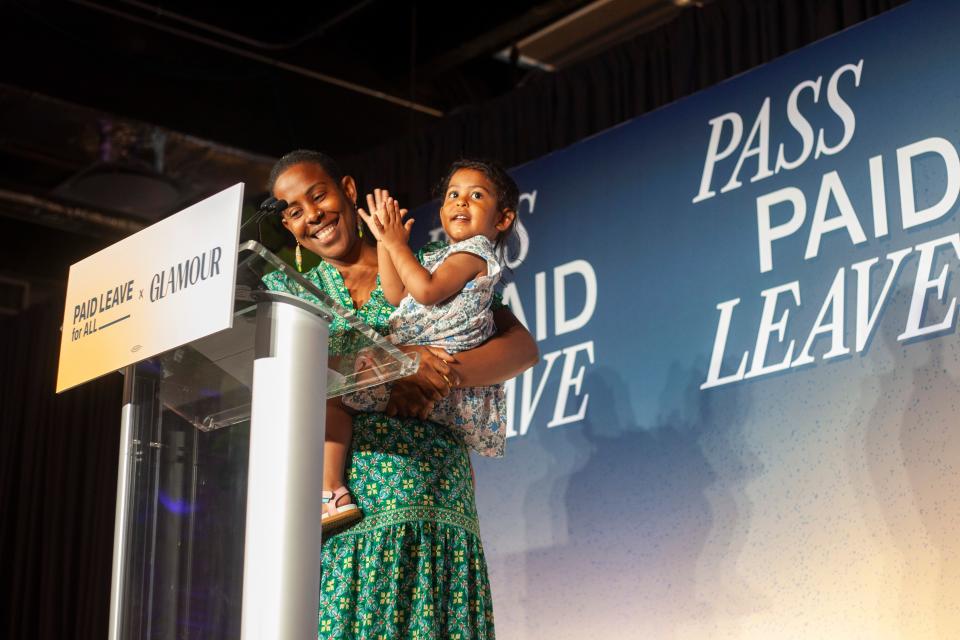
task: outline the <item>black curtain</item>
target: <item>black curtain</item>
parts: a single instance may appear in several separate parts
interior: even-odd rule
[[[54,390],[62,306],[49,304],[0,321],[0,569],[0,636],[7,639],[104,638],[107,629],[122,380],[116,373],[56,397]],[[492,156],[508,166],[518,165],[711,85],[898,5],[905,0],[718,0],[701,8],[686,9],[675,21],[561,72],[528,77],[518,89],[492,102],[451,115],[429,129],[344,162],[365,187],[386,185],[412,204],[428,201],[430,184],[440,177],[449,162],[463,155]]]
[[[345,159],[344,168],[357,178],[362,190],[384,185],[413,207],[431,199],[431,191],[452,161],[463,156],[477,156],[495,159],[507,167],[517,166],[736,75],[903,3],[908,0],[716,0],[700,8],[689,6],[675,20],[654,31],[642,34],[601,54],[556,73],[540,73],[528,77],[517,90],[488,103],[450,115],[433,126],[369,152]]]
[[[0,488],[0,585],[0,636],[7,639],[104,638],[107,632],[117,473],[122,377],[115,373],[59,395],[54,394],[58,358],[62,305],[42,305],[0,321]]]

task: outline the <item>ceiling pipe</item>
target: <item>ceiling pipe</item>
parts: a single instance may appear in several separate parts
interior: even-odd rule
[[[442,118],[445,114],[440,110],[361,85],[312,70],[229,44],[217,41],[176,27],[160,24],[152,20],[131,14],[87,0],[70,0],[71,3],[162,31],[242,57],[361,94],[438,118]]]
[[[188,25],[259,49],[273,51],[288,51],[322,34],[331,28],[373,3],[374,0],[365,0],[356,3],[344,11],[331,18],[297,39],[287,43],[274,43],[261,41],[187,16],[136,0],[120,0],[125,4],[133,6],[146,12],[152,13],[158,17],[165,18],[183,23]]]

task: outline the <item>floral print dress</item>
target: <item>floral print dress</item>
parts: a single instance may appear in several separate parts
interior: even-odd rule
[[[449,428],[434,422],[386,417],[383,413],[361,413],[354,418],[351,453],[347,463],[347,479],[352,495],[365,516],[358,524],[323,540],[318,629],[318,639],[491,640],[495,638],[491,594],[479,529],[468,449],[461,438]],[[348,309],[353,308],[351,297],[336,269],[324,262],[303,275]],[[356,311],[362,320],[384,335],[389,331],[388,318],[394,309],[385,299],[378,283],[369,301]],[[263,279],[270,289],[289,291],[285,274],[276,271]],[[330,328],[332,349],[345,325],[334,320]]]
[[[496,333],[492,309],[496,294],[494,288],[501,277],[502,269],[491,241],[482,234],[453,244],[431,243],[420,252],[422,265],[432,274],[452,254],[464,252],[483,258],[487,265],[487,273],[469,281],[457,295],[439,304],[423,305],[408,294],[389,318],[391,342],[404,345],[429,345],[441,347],[451,353],[467,350],[480,345]],[[484,456],[499,457],[504,455],[507,413],[504,387],[499,385],[453,389],[448,396],[436,403],[429,418],[456,430],[469,446]],[[345,395],[342,401],[348,406],[360,411],[383,411],[389,398],[390,384],[371,387]]]

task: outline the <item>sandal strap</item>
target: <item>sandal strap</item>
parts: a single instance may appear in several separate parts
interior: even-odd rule
[[[338,513],[338,506],[337,504],[342,497],[346,496],[350,496],[350,491],[346,486],[342,486],[332,491],[322,491],[322,501],[328,513],[332,515]],[[353,504],[352,498],[348,504]]]

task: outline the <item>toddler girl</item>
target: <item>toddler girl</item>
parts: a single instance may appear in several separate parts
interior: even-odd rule
[[[419,260],[407,244],[413,220],[404,220],[406,213],[385,190],[366,197],[370,211],[357,210],[378,242],[378,263],[382,290],[387,301],[398,307],[390,318],[390,340],[396,344],[432,345],[454,353],[478,346],[495,333],[491,303],[502,269],[497,254],[514,226],[519,196],[517,185],[500,166],[485,161],[463,160],[453,163],[444,180],[440,220],[450,244],[432,243],[423,249]],[[506,412],[502,385],[452,390],[447,397],[437,402],[427,419],[453,427],[470,447],[487,456],[502,456],[505,442]],[[380,385],[349,394],[328,404],[327,439],[349,444],[354,411],[384,411],[390,394],[389,385]],[[344,486],[324,493],[325,507],[323,521],[325,531],[353,522],[361,517],[356,505],[346,502],[350,491]],[[342,479],[345,458],[330,473],[338,472]]]

